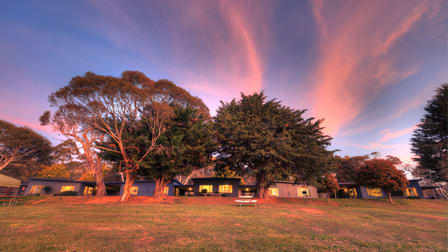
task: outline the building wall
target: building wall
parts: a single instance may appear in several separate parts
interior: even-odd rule
[[[423,191],[418,182],[418,180],[410,180],[409,182],[409,186],[407,187],[412,188],[416,188],[417,192],[418,192],[419,198],[424,199],[425,197],[423,193]]]
[[[213,187],[213,193],[219,194],[219,185],[232,185],[232,193],[221,194],[223,195],[231,197],[238,197],[239,191],[239,183],[240,181],[235,179],[217,178],[211,178],[209,179],[193,179],[193,183],[194,193],[195,196],[199,196],[202,194],[199,190],[200,185],[212,185]]]
[[[387,197],[387,194],[381,188],[381,196],[375,197],[377,196],[373,196],[369,195],[368,196],[367,187],[363,186],[358,186],[357,188],[358,194],[358,198],[367,199],[378,199]]]
[[[272,187],[277,187],[278,189],[280,199],[281,198],[318,198],[318,196],[317,189],[313,186],[301,185],[286,183],[277,183]],[[300,188],[303,187],[307,188],[310,192],[310,196],[299,196],[298,189]]]
[[[153,181],[135,181],[133,185],[138,187],[138,191],[136,196],[152,196],[154,195],[155,187],[155,182]],[[174,194],[174,187],[172,182],[168,183],[170,184],[167,184],[168,188],[168,194],[169,196],[173,196]],[[123,193],[124,187],[124,183],[122,183],[120,187],[120,194],[118,195],[122,195]]]
[[[51,188],[51,191],[47,192],[46,193],[44,189],[43,188],[40,194],[41,195],[51,195],[55,194],[60,193],[62,186],[73,186],[75,187],[74,191],[75,191],[79,194],[77,195],[82,195],[84,187],[81,182],[75,182],[55,181],[45,180],[31,179],[29,182],[27,187],[25,191],[25,195],[30,195],[30,191],[33,186],[36,185],[42,185],[42,186]]]

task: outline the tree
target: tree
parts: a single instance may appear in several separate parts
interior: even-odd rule
[[[52,107],[57,107],[57,111],[52,115],[50,111],[45,111],[40,118],[41,125],[47,125],[51,124],[53,128],[69,139],[58,145],[55,154],[60,159],[71,159],[71,156],[75,154],[79,154],[79,150],[77,144],[79,144],[83,153],[82,157],[86,160],[90,171],[95,174],[95,179],[97,187],[96,196],[101,197],[106,196],[106,190],[102,171],[103,161],[99,158],[97,150],[94,145],[95,142],[103,138],[103,134],[100,132],[95,130],[85,119],[84,110],[77,106],[73,106],[72,101],[66,97],[54,93],[49,96],[49,102]]]
[[[337,198],[337,191],[339,190],[339,186],[338,182],[336,178],[333,174],[329,173],[322,178],[321,182],[323,191],[330,193],[332,193],[336,196],[334,197]]]
[[[369,187],[378,187],[383,189],[387,193],[389,202],[393,203],[391,195],[391,191],[392,192],[400,190],[404,191],[408,184],[408,182],[403,172],[397,169],[394,164],[391,160],[374,158],[370,160],[365,161],[365,165],[360,168],[358,178],[358,183]]]
[[[18,127],[11,123],[1,120],[0,121],[0,171],[9,165],[23,161],[32,160],[42,163],[48,163],[50,159],[51,146],[49,141],[44,137],[26,127]]]
[[[63,105],[68,108],[78,111],[77,115],[81,117],[84,122],[98,132],[104,135],[104,140],[99,140],[96,148],[121,155],[120,167],[125,175],[125,185],[120,202],[126,202],[130,196],[130,190],[142,163],[148,155],[157,148],[157,140],[166,129],[166,123],[173,115],[173,110],[171,105],[190,106],[198,110],[198,113],[208,114],[208,109],[199,98],[191,96],[187,91],[166,80],[153,81],[140,72],[132,71],[125,71],[121,77],[103,76],[88,72],[83,76],[75,76],[66,87],[62,88],[50,96],[50,102],[58,106]],[[144,136],[129,140],[128,135],[134,135],[139,132]],[[109,143],[108,145],[100,144],[103,142]],[[143,145],[133,145],[139,142]]]
[[[157,142],[158,150],[149,154],[142,163],[142,167],[140,175],[155,179],[155,192],[154,196],[158,198],[163,195],[163,190],[168,183],[178,175],[184,175],[189,174],[194,170],[202,168],[211,163],[211,153],[214,146],[210,136],[211,134],[211,127],[210,122],[206,122],[204,117],[189,107],[186,108],[177,106],[174,110],[175,115],[167,124],[165,132],[160,136]]]
[[[280,102],[274,100],[266,101],[266,95],[262,92],[248,96],[241,94],[241,100],[237,101],[235,99],[228,103],[221,102],[221,106],[218,110],[215,119],[214,129],[218,143],[216,153],[216,164],[215,168],[218,174],[228,169],[235,171],[240,176],[254,177],[258,186],[258,198],[265,198],[267,189],[276,180],[293,180],[297,182],[302,182],[313,176],[323,175],[326,170],[326,162],[330,160],[331,152],[325,151],[330,142],[330,138],[321,133],[320,121],[315,121],[311,118],[306,120],[301,117],[306,110],[293,110],[280,104]]]
[[[71,178],[71,174],[70,171],[64,164],[60,163],[56,163],[48,166],[44,166],[44,168],[39,172],[38,177],[45,178],[64,178],[69,179]]]
[[[436,94],[427,104],[424,109],[426,113],[421,120],[411,139],[412,151],[417,157],[413,159],[419,164],[416,168],[423,177],[433,182],[442,182],[447,180],[448,174],[448,83],[444,83],[436,90]]]
[[[366,155],[362,156],[355,156],[351,157],[347,156],[343,157],[335,156],[336,170],[336,174],[338,181],[343,182],[354,182],[358,180],[358,175],[360,168],[364,166],[364,162],[369,159],[369,155]]]

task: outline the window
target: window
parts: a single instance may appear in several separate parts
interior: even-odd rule
[[[138,188],[139,190],[138,186],[132,186],[131,189],[131,195],[137,195],[138,193]]]
[[[382,191],[380,188],[367,188],[367,192],[369,196],[378,197],[379,197],[383,196]]]
[[[167,186],[165,186],[163,191],[163,195],[168,195],[169,189],[169,187]]]
[[[199,192],[202,193],[210,193],[214,190],[212,190],[213,186],[211,185],[200,185],[199,188]]]
[[[219,185],[219,193],[231,193],[233,192],[232,187],[232,185]]]
[[[93,187],[87,186],[85,186],[84,189],[83,195],[86,196],[91,196],[93,192]]]
[[[75,191],[75,186],[62,186],[60,192],[71,191]]]
[[[406,196],[409,197],[418,197],[418,194],[416,188],[406,188]]]
[[[356,188],[351,188],[348,190],[350,197],[351,198],[357,198],[357,192]]]
[[[29,193],[30,194],[40,194],[41,192],[44,188],[44,186],[42,185],[33,185],[30,190]]]
[[[278,188],[277,188],[272,187],[268,188],[268,195],[271,196],[278,197],[279,195],[279,193]]]
[[[298,197],[307,197],[311,196],[311,194],[309,188],[305,187],[297,187]]]

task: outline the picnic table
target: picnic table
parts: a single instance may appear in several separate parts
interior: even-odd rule
[[[239,204],[240,208],[243,205],[251,205],[256,206],[257,201],[255,198],[254,200],[252,196],[239,196],[239,199],[235,200],[235,202]]]

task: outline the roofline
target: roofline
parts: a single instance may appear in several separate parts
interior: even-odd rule
[[[205,180],[209,179],[224,180],[239,180],[240,182],[241,178],[235,178],[219,177],[202,177],[200,178],[191,178],[191,180]]]
[[[75,180],[60,178],[37,178],[33,177],[29,179],[29,181],[33,180],[37,180],[52,181],[66,182],[81,183],[96,183],[93,181],[87,181]]]

